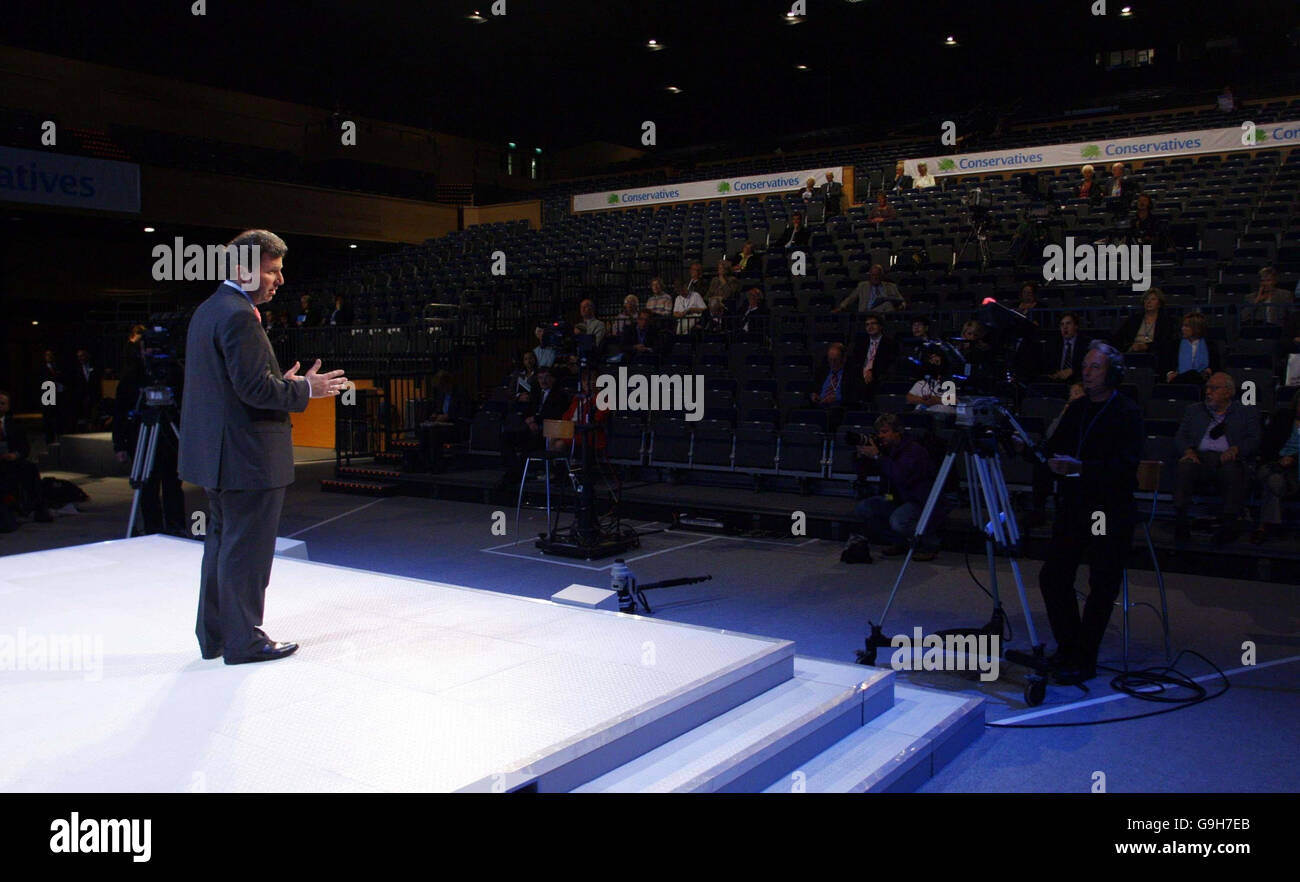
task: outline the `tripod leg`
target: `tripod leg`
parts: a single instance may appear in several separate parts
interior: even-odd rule
[[[916,548],[928,525],[955,459],[955,453],[949,452],[945,456],[926,502],[914,529],[914,538],[897,576],[879,622],[875,626],[883,625],[901,585],[902,580]]]
[[[140,427],[130,479],[130,484],[134,488],[132,504],[125,538],[132,538],[141,500],[141,494],[145,483],[152,473],[154,456],[156,451],[157,426],[145,424]]]

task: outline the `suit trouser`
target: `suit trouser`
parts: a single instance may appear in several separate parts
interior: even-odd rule
[[[223,647],[226,657],[237,657],[254,648],[266,635],[261,631],[266,587],[269,582],[279,521],[286,488],[231,490],[204,488],[210,502],[201,573],[201,586],[196,630],[201,650],[210,656]]]
[[[1174,501],[1177,516],[1181,519],[1186,518],[1192,495],[1200,484],[1215,482],[1223,498],[1222,516],[1226,519],[1236,519],[1242,514],[1247,486],[1247,475],[1245,467],[1240,458],[1226,462],[1222,461],[1220,452],[1215,451],[1198,451],[1199,463],[1179,461],[1177,467]]]
[[[1117,596],[1121,588],[1125,563],[1129,553],[1137,518],[1132,514],[1108,513],[1105,535],[1093,536],[1091,513],[1072,511],[1058,516],[1055,522],[1050,552],[1040,571],[1039,582],[1052,632],[1060,651],[1075,661],[1090,666],[1094,665]],[[1081,617],[1075,591],[1075,580],[1078,568],[1087,559],[1090,589]]]

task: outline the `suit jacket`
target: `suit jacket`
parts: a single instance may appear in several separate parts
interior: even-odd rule
[[[1061,369],[1064,344],[1064,338],[1058,333],[1049,339],[1045,348],[1042,366],[1044,373],[1054,373]],[[1090,338],[1081,333],[1076,333],[1070,364],[1073,373],[1070,380],[1082,380],[1082,362],[1092,342]]]
[[[331,310],[326,323],[342,326],[354,324],[354,312],[352,308],[345,303],[339,310]]]
[[[887,188],[897,191],[910,190],[913,186],[913,177],[905,174],[899,177],[887,179],[885,183]]]
[[[289,413],[305,411],[310,395],[307,381],[285,379],[268,337],[259,324],[252,304],[240,290],[224,282],[195,312],[188,328],[184,382],[187,393],[182,404],[179,477],[205,488],[238,489],[268,489],[288,486],[295,478]]]
[[[641,342],[635,323],[629,323],[623,330],[620,336],[620,346],[624,352],[632,352],[634,346]],[[654,353],[662,354],[667,347],[663,347],[661,334],[652,326],[646,329],[646,338],[644,344],[650,348]]]
[[[530,396],[528,411],[526,415],[531,416],[537,421],[539,428],[543,420],[558,420],[563,419],[570,402],[570,396],[560,388],[557,382],[552,388],[543,406],[542,399],[542,390],[540,384],[535,386]]]
[[[1163,309],[1159,312],[1153,332],[1153,340],[1148,349],[1153,355],[1157,364],[1157,375],[1162,377],[1167,371],[1176,369],[1178,346],[1180,339],[1180,324],[1169,309]],[[1121,325],[1113,341],[1114,345],[1125,353],[1132,344],[1141,327],[1144,319],[1144,310],[1138,310]]]
[[[838,181],[831,181],[833,182],[822,184],[819,188],[820,194],[825,202],[827,215],[838,214],[840,210],[843,191],[843,184]]]
[[[735,275],[748,274],[752,275],[761,273],[761,258],[757,252],[751,253],[748,261],[743,268],[741,264],[744,257],[743,252],[737,252],[731,259]]]
[[[0,422],[3,426],[5,441],[8,447],[8,452],[16,453],[20,461],[28,459],[30,455],[30,442],[25,431],[14,418],[12,411],[0,418]]]
[[[81,364],[77,363],[72,369],[71,383],[74,394],[79,406],[89,413],[102,397],[102,382],[100,370],[92,365],[90,370],[89,377],[86,376]]]
[[[845,309],[856,303],[853,309],[859,312],[867,311],[871,293],[871,284],[869,280],[864,280],[855,287],[854,291],[843,299],[839,304],[840,309]],[[904,299],[895,283],[888,281],[882,281],[880,295],[873,307],[875,309],[891,310],[902,307]]]
[[[738,319],[738,325],[742,332],[761,332],[766,330],[769,313],[766,304],[761,303],[751,311],[748,305],[741,312]]]
[[[873,364],[873,373],[874,381],[878,382],[887,376],[892,369],[899,356],[900,348],[898,342],[887,334],[882,334]],[[869,337],[859,340],[849,360],[855,365],[859,381],[869,350],[870,344]]]
[[[809,245],[810,239],[810,234],[807,226],[803,225],[797,229],[792,225],[787,227],[781,238],[779,246],[783,248],[789,246],[796,248],[805,248]]]
[[[1232,400],[1228,407],[1224,421],[1228,445],[1238,447],[1241,460],[1253,457],[1260,451],[1261,435],[1260,423],[1254,407],[1245,407]],[[1211,423],[1211,413],[1206,402],[1199,402],[1188,406],[1175,436],[1176,456],[1180,457],[1189,448],[1199,448],[1200,443]]]
[[[861,375],[861,363],[854,363],[850,358],[844,365],[840,391],[841,395],[841,402],[835,406],[852,407],[860,405],[865,401],[866,393],[866,388]],[[829,373],[829,365],[823,364],[818,370],[815,382],[816,386],[815,390],[819,395]]]

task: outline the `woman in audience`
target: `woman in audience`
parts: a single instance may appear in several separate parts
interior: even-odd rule
[[[809,178],[806,183],[804,189],[800,192],[800,196],[805,205],[811,202],[815,196],[816,186],[815,178]]]
[[[1152,353],[1156,361],[1157,375],[1166,375],[1175,368],[1179,336],[1177,320],[1166,308],[1166,302],[1162,291],[1157,288],[1150,288],[1143,299],[1143,312],[1132,315],[1117,330],[1113,344],[1124,353]]]
[[[868,217],[868,221],[872,223],[881,223],[895,219],[897,216],[897,211],[893,206],[888,203],[888,198],[884,190],[878,192],[877,197],[877,204],[872,209]]]
[[[506,383],[515,402],[527,403],[529,396],[536,384],[536,377],[538,366],[538,358],[533,350],[527,350],[522,353],[521,360],[521,367],[512,374]]]
[[[1037,298],[1037,284],[1033,281],[1027,281],[1022,286],[1019,297],[1019,301],[1014,310],[1025,316],[1035,325],[1039,325],[1038,319],[1042,312],[1042,305]]]
[[[1249,538],[1252,544],[1261,544],[1281,525],[1281,503],[1284,498],[1297,492],[1300,486],[1300,394],[1293,395],[1289,405],[1277,411],[1270,422],[1261,445],[1261,464],[1259,472],[1261,503],[1259,525]]]
[[[539,367],[549,367],[554,365],[556,359],[557,351],[554,346],[548,346],[545,340],[546,330],[544,326],[540,325],[535,329],[535,336],[539,345],[532,350]]]
[[[918,164],[918,173],[914,180],[913,185],[915,189],[923,189],[935,187],[936,183],[934,176],[928,172],[928,165],[923,162]]]
[[[1288,313],[1293,306],[1294,298],[1292,293],[1277,285],[1277,273],[1272,267],[1264,267],[1259,271],[1260,285],[1250,302],[1252,309],[1243,310],[1243,316],[1250,316],[1251,321],[1261,324],[1266,323],[1284,325]]]
[[[1205,316],[1197,311],[1184,316],[1181,327],[1182,339],[1177,350],[1176,368],[1165,373],[1165,380],[1169,383],[1193,384],[1203,386],[1206,380],[1220,368],[1217,353],[1206,338],[1207,324]]]
[[[1081,170],[1083,178],[1078,190],[1078,194],[1079,198],[1092,200],[1098,196],[1100,191],[1095,181],[1095,170],[1093,165],[1089,164],[1085,164]]]
[[[640,309],[639,298],[634,294],[628,294],[623,300],[623,311],[613,320],[610,332],[610,336],[618,336],[622,334],[625,327],[635,324],[636,317]]]

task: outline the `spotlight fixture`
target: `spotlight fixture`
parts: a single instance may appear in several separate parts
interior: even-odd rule
[[[803,16],[796,15],[791,12],[787,12],[783,17],[784,23],[791,26],[801,24],[806,20]]]
[[[356,249],[358,246],[354,243],[352,243],[348,245],[350,249]]]
[[[480,11],[476,10],[466,16],[468,20],[477,24],[487,23],[488,19],[482,15]]]
[[[651,51],[660,51],[666,47],[654,39],[649,39],[646,44],[646,48]]]
[[[151,226],[147,226],[142,229],[146,233],[151,233],[155,232],[155,228]]]
[[[40,325],[38,320],[32,320],[31,324],[34,326]]]
[[[1126,6],[1121,8],[1120,13],[1120,17],[1132,17],[1133,13],[1133,10],[1131,6]]]
[[[666,86],[666,91],[673,94],[678,94],[682,93],[682,89],[674,85]]]
[[[954,35],[950,35],[944,40],[944,45],[950,47],[955,47],[959,45]]]
[[[802,64],[798,64],[794,66],[796,70],[805,72],[809,70],[809,66]]]

